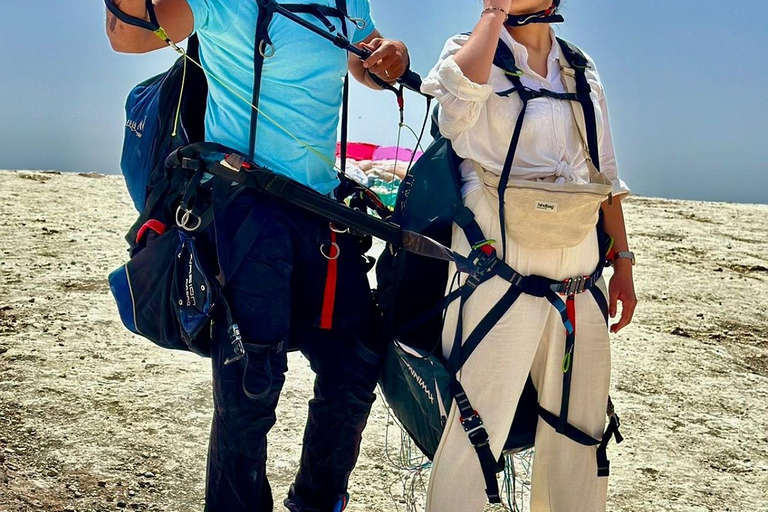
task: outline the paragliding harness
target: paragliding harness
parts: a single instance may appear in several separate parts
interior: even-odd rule
[[[124,15],[111,0],[104,0],[108,8],[121,21],[152,31],[182,55],[169,71],[135,87],[126,105],[128,119],[121,167],[133,199],[141,213],[127,235],[131,260],[110,275],[110,285],[125,327],[165,348],[187,350],[209,356],[208,329],[212,315],[220,308],[224,311],[231,340],[226,360],[229,364],[245,356],[242,338],[222,292],[226,284],[225,268],[234,269],[243,254],[229,254],[227,246],[217,243],[215,224],[224,209],[246,187],[319,215],[331,223],[331,237],[347,229],[362,235],[380,237],[393,245],[444,259],[453,257],[450,250],[418,234],[405,232],[397,225],[366,214],[369,207],[386,219],[390,213],[370,190],[343,176],[349,86],[344,87],[342,171],[336,199],[324,196],[307,187],[253,164],[262,65],[276,51],[267,33],[273,15],[282,15],[364,59],[371,54],[352,45],[346,37],[346,0],[336,0],[336,8],[311,4],[279,4],[272,0],[259,0],[255,56],[255,73],[249,156],[213,143],[203,143],[204,106],[207,98],[207,79],[221,80],[204,72],[197,59],[197,38],[192,36],[186,53],[170,40],[157,21],[152,0],[146,2],[149,21]],[[404,75],[400,89],[384,83],[402,99],[403,86],[418,90],[420,78],[411,71]],[[325,328],[331,328],[334,286],[329,277],[326,296],[330,298],[323,314]],[[246,222],[235,235],[240,240],[255,236],[256,227]],[[325,31],[295,13],[311,14],[325,26]],[[327,18],[342,19],[343,35]],[[333,274],[334,257],[329,258],[329,275]],[[352,195],[351,207],[341,202]]]
[[[382,379],[382,389],[396,415],[422,451],[431,459],[435,454],[453,398],[457,405],[461,423],[478,456],[484,477],[488,499],[492,504],[501,502],[496,475],[504,466],[493,455],[482,419],[472,405],[456,375],[485,337],[523,293],[545,298],[558,310],[567,333],[562,367],[563,375],[562,401],[559,416],[538,405],[535,388],[529,377],[504,449],[507,454],[533,446],[538,415],[559,433],[582,445],[597,446],[598,477],[607,476],[610,470],[605,448],[612,437],[621,443],[620,424],[609,398],[608,410],[609,424],[602,438],[597,440],[568,422],[575,339],[575,295],[590,291],[608,321],[607,303],[597,284],[608,261],[612,240],[603,232],[601,216],[597,227],[601,259],[592,275],[557,281],[540,276],[520,274],[506,263],[483,233],[472,212],[461,203],[459,157],[433,127],[436,140],[407,176],[400,190],[393,219],[403,227],[433,237],[441,243],[449,244],[454,223],[462,229],[472,249],[464,266],[457,262],[457,271],[468,274],[464,283],[444,297],[448,273],[447,264],[438,265],[419,256],[392,249],[383,255],[378,265],[379,293],[386,325],[392,329],[385,334],[394,339]],[[503,70],[514,87],[498,95],[518,94],[523,103],[498,185],[500,226],[504,226],[504,197],[528,104],[533,98],[546,97],[580,103],[585,119],[585,145],[593,165],[599,169],[599,153],[595,112],[585,71],[591,66],[583,53],[568,42],[557,39],[568,66],[563,65],[563,73],[574,73],[576,92],[560,93],[526,88],[521,81],[522,72],[516,67],[512,53],[502,40],[498,46],[493,65]],[[463,341],[463,307],[477,288],[496,276],[510,283],[509,289]],[[458,323],[452,349],[446,361],[439,353],[443,316],[447,306],[459,299]],[[506,250],[506,229],[502,228],[502,252]]]

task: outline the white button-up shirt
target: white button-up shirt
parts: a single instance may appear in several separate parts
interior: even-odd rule
[[[424,81],[422,91],[436,97],[440,104],[439,123],[441,133],[452,142],[453,148],[460,157],[477,162],[486,170],[500,175],[518,116],[522,109],[522,102],[517,94],[501,96],[494,93],[510,90],[513,86],[501,69],[493,66],[488,84],[476,84],[466,77],[454,60],[454,56],[469,39],[469,35],[458,35],[448,40],[439,61]],[[572,108],[581,108],[578,103],[543,97],[530,100],[511,172],[512,179],[546,180],[562,183],[588,183],[590,174],[583,141],[575,121]],[[605,95],[592,59],[588,58],[591,65],[586,74],[592,89],[592,96],[596,114],[601,169],[612,182],[614,195],[628,194],[630,189],[619,179],[609,123]],[[559,93],[567,92],[561,78],[560,47],[552,34],[552,49],[548,57],[548,77],[542,77],[529,67],[526,47],[515,41],[507,30],[503,28],[500,38],[512,51],[518,68],[524,73],[521,79],[523,85],[535,90],[544,89]],[[462,191],[464,196],[481,185],[469,161],[461,165],[464,184]]]

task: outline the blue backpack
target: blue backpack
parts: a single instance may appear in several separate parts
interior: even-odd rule
[[[160,179],[165,177],[164,169],[166,157],[179,147],[204,140],[204,118],[207,94],[207,83],[203,70],[189,63],[181,56],[168,71],[148,79],[134,87],[126,101],[126,122],[121,161],[121,168],[128,190],[136,208],[140,212],[145,209],[151,187]],[[198,59],[198,43],[196,35],[188,40],[187,54],[194,59]]]

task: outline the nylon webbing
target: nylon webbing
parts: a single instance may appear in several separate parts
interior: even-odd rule
[[[265,57],[264,50],[271,47],[272,43],[269,37],[268,29],[273,17],[273,11],[265,7],[264,1],[257,0],[259,12],[256,25],[256,30],[254,38],[254,75],[253,90],[251,102],[254,108],[251,110],[251,114],[248,155],[251,160],[255,160],[256,143],[258,120],[260,113],[258,109],[260,103],[262,76]]]
[[[477,454],[485,483],[485,491],[490,503],[501,503],[500,494],[496,475],[501,469],[491,450],[487,431],[479,414],[473,409],[465,392],[459,381],[454,377],[452,383],[452,393],[460,415],[460,422]]]
[[[521,289],[511,285],[508,290],[478,324],[460,347],[459,368],[463,366],[482,341],[513,305],[522,293]]]
[[[576,84],[576,94],[579,103],[583,110],[585,123],[586,137],[586,143],[589,154],[593,164],[598,171],[601,169],[600,162],[600,157],[595,108],[591,96],[592,89],[586,77],[586,70],[589,64],[585,56],[575,47],[563,39],[557,38],[558,43],[567,61],[574,71]]]
[[[296,13],[302,13],[311,15],[320,21],[330,33],[334,33],[336,29],[327,16],[340,18],[343,35],[343,40],[346,41],[347,29],[346,23],[347,15],[346,0],[336,0],[336,9],[321,5],[307,4],[278,4],[273,0],[256,0],[259,8],[254,45],[254,80],[251,117],[249,146],[248,155],[251,160],[255,160],[257,137],[258,120],[260,113],[259,106],[263,69],[265,58],[270,58],[274,51],[273,44],[269,35],[269,27],[277,8]],[[348,80],[345,80],[345,90],[344,109],[348,110]],[[342,174],[345,172],[344,159],[342,159]]]
[[[350,92],[349,73],[347,73],[344,79],[342,101],[341,130],[340,163],[341,175],[346,176],[348,145],[349,121],[349,108]],[[346,0],[336,0],[337,9],[336,11],[341,20],[342,29],[345,37],[349,37],[345,20],[347,16],[346,4]],[[342,202],[345,198],[339,198]]]

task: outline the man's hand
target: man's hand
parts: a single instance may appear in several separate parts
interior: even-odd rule
[[[631,263],[627,260],[617,260],[614,264],[614,274],[609,283],[609,314],[612,319],[617,315],[617,303],[621,301],[622,309],[621,316],[618,322],[611,325],[610,330],[613,333],[617,333],[622,329],[631,323],[635,309],[637,305],[637,299],[635,294]]]
[[[349,63],[349,71],[357,81],[373,89],[382,88],[374,82],[368,74],[375,75],[385,82],[393,83],[409,69],[410,63],[407,47],[402,42],[383,38],[379,31],[374,31],[367,39],[356,45],[360,48],[373,52],[371,56],[363,62],[356,56],[350,54]]]
[[[383,80],[391,83],[404,74],[409,69],[410,61],[407,48],[401,41],[389,40],[381,38],[375,38],[368,42],[360,46],[372,52],[372,54],[367,60],[363,62],[363,67]]]

